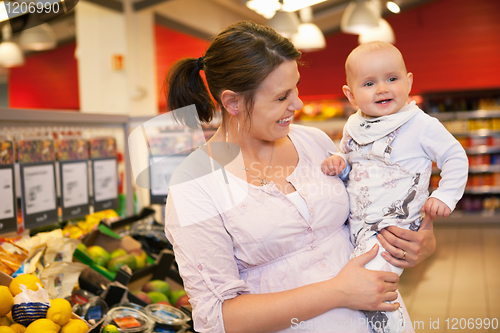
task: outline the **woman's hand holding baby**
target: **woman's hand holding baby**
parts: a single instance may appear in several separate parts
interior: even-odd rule
[[[380,271],[376,271],[365,269],[364,266],[374,258],[378,251],[378,245],[375,245],[371,250],[364,254],[349,261],[346,265],[331,282],[335,282],[339,288],[334,288],[338,292],[336,296],[340,297],[339,301],[341,306],[359,310],[380,311],[393,311],[399,309],[399,303],[385,303],[388,301],[394,301],[397,297],[397,284],[399,277],[396,273]]]
[[[436,245],[436,240],[433,231],[433,221],[430,214],[426,214],[422,221],[418,231],[412,231],[394,226],[390,226],[381,230],[377,237],[381,244],[388,253],[384,252],[381,254],[390,264],[402,268],[406,268],[413,267],[427,258],[435,251]]]

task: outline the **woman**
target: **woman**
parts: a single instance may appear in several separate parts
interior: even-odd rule
[[[192,305],[195,330],[199,332],[272,332],[276,331],[331,332],[370,332],[365,316],[359,310],[376,310],[391,311],[399,308],[399,303],[385,303],[395,300],[398,276],[392,273],[370,271],[362,267],[376,255],[377,248],[353,260],[348,260],[352,247],[345,222],[349,211],[347,196],[344,185],[338,178],[324,175],[319,167],[329,151],[337,151],[333,143],[321,130],[290,124],[295,111],[304,106],[298,95],[299,75],[296,62],[300,54],[289,41],[270,28],[249,22],[239,22],[228,27],[216,37],[202,58],[180,60],[168,75],[168,107],[172,110],[195,103],[200,121],[211,121],[215,108],[199,73],[203,69],[211,95],[224,116],[222,125],[205,146],[192,153],[176,171],[170,186],[166,209],[166,235],[173,245],[180,273]],[[388,253],[384,256],[391,264],[404,268],[414,266],[434,252],[435,241],[430,220],[417,232],[394,229],[384,230],[379,237]]]

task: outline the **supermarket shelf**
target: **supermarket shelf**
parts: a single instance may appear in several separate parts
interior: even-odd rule
[[[480,186],[476,187],[466,188],[465,191],[466,194],[496,194],[500,193],[500,186]]]
[[[115,127],[123,129],[124,137],[124,160],[129,161],[128,135],[129,131],[129,117],[124,115],[113,115],[85,113],[74,111],[57,111],[57,112],[45,110],[23,109],[15,109],[4,107],[0,107],[0,127],[19,127],[42,126],[75,126],[104,127]],[[132,179],[132,172],[130,163],[124,163],[124,171],[126,180],[125,183],[125,193],[133,194],[132,182],[128,180]],[[134,195],[126,195],[127,216],[132,216],[134,208]]]
[[[13,109],[4,107],[0,107],[0,121],[2,121],[2,125],[15,126],[62,126],[66,125],[73,126],[87,126],[104,126],[108,127],[112,126],[123,127],[128,125],[128,116],[85,113],[72,111],[56,111],[58,112],[42,110]]]
[[[431,113],[430,115],[437,118],[441,121],[460,120],[476,119],[487,118],[495,118],[500,117],[500,110],[478,110],[474,111],[463,111],[451,112],[435,113]]]
[[[500,213],[485,212],[467,213],[460,211],[455,211],[447,218],[435,218],[434,223],[444,224],[451,223],[463,223],[467,224],[480,223],[500,223]]]
[[[456,132],[451,132],[454,136],[458,136],[463,137],[463,136],[472,137],[484,137],[500,135],[500,130],[482,129],[474,131]]]
[[[330,131],[335,130],[342,131],[345,124],[347,120],[346,118],[341,117],[339,118],[334,118],[322,121],[294,121],[295,124],[314,127],[318,128],[324,131]]]
[[[500,165],[479,165],[477,166],[469,166],[469,173],[477,173],[496,172],[500,172]]]
[[[482,145],[480,146],[465,148],[466,153],[472,155],[483,154],[500,153],[500,147],[496,146],[492,146]]]

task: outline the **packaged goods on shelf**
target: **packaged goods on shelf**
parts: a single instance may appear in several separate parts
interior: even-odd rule
[[[295,118],[296,120],[307,121],[320,121],[332,118],[339,117],[343,117],[346,107],[346,102],[339,100],[322,100],[320,101],[304,101],[304,107],[300,110],[296,111]]]

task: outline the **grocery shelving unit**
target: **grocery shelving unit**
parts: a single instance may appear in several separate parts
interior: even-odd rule
[[[463,111],[436,113],[430,114],[442,122],[458,140],[465,144],[465,151],[470,159],[479,158],[490,162],[480,164],[470,163],[469,170],[469,178],[485,175],[492,177],[499,177],[500,169],[500,161],[484,158],[493,154],[500,154],[500,145],[496,144],[497,140],[490,142],[489,138],[496,137],[500,138],[500,129],[495,126],[489,126],[493,128],[476,128],[472,126],[473,122],[485,122],[486,124],[494,119],[500,119],[500,109],[498,110],[487,110]],[[485,223],[498,223],[500,220],[500,213],[484,210],[480,212],[467,212],[456,210],[448,219],[438,219],[439,222],[462,222],[469,223],[477,221]],[[485,184],[479,184],[469,181],[468,185],[465,190],[465,195],[478,196],[500,196],[500,184],[495,183]],[[479,143],[479,144],[472,146],[467,145],[468,140]]]
[[[123,133],[122,141],[123,145],[124,167],[124,184],[125,194],[131,194],[126,196],[127,213],[128,217],[134,214],[134,207],[133,190],[131,181],[131,167],[129,161],[129,153],[127,136],[129,132],[129,117],[122,115],[111,115],[84,113],[72,111],[55,111],[19,109],[0,107],[0,131],[16,131],[17,129],[66,127],[77,128],[108,129],[117,129]]]

